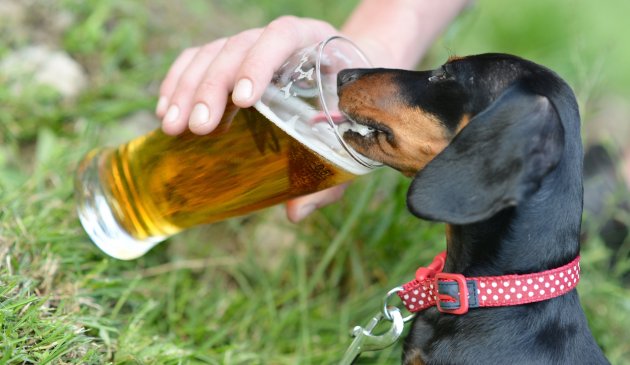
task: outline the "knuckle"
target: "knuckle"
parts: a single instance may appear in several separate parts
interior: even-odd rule
[[[285,27],[290,26],[294,26],[294,25],[299,19],[298,17],[291,15],[284,15],[277,18],[270,23],[270,25]]]
[[[177,88],[176,92],[177,94],[184,93],[188,93],[192,90],[196,89],[199,83],[198,79],[195,78],[190,76],[184,75],[179,80],[177,84]]]
[[[192,56],[197,53],[200,49],[200,47],[190,47],[185,49],[184,49],[181,54],[180,57],[188,57]]]
[[[270,67],[266,62],[257,57],[248,57],[242,62],[240,73],[241,77],[247,77],[250,79],[254,79],[253,75],[259,75],[255,78],[260,78],[261,75],[265,74],[266,69]]]
[[[246,30],[239,33],[238,36],[251,42],[256,40],[260,35],[263,29],[259,28],[252,28],[247,30]]]
[[[299,18],[295,17],[296,16],[285,15],[274,20],[267,26],[267,30],[272,33],[285,39],[294,39],[298,31],[298,25]]]
[[[201,81],[197,89],[195,98],[199,100],[204,100],[208,99],[212,95],[221,92],[225,89],[225,84],[221,81],[214,78],[208,78]]]
[[[160,95],[170,95],[175,92],[178,86],[178,80],[177,75],[174,75],[170,73],[164,78],[159,87]]]
[[[246,50],[251,48],[254,43],[262,30],[256,28],[247,30],[225,39],[223,46],[222,51],[230,53],[237,52],[241,53]]]
[[[241,34],[237,34],[237,35],[229,37],[226,41],[223,47],[223,51],[231,53],[235,51],[241,50],[245,48],[249,48],[251,43],[248,39]]]
[[[167,77],[160,85],[159,90],[159,94],[162,95],[170,95],[173,89],[173,84]]]
[[[206,44],[201,47],[198,51],[199,55],[200,54],[205,58],[209,57],[213,58],[217,56],[220,52],[224,46],[228,39],[229,38],[221,38]]]
[[[206,55],[214,53],[218,52],[217,51],[217,45],[213,42],[214,43],[209,43],[204,45],[199,48],[198,53]]]
[[[315,28],[323,33],[327,34],[337,34],[338,32],[336,28],[332,25],[326,22],[321,20],[315,19],[313,24]]]

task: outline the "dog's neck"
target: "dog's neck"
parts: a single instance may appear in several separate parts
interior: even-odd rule
[[[461,273],[467,276],[479,276],[530,273],[554,268],[568,263],[578,255],[582,208],[582,187],[580,174],[581,166],[570,166],[566,163],[560,163],[557,169],[545,178],[542,185],[534,195],[516,206],[505,209],[487,220],[469,225],[447,225],[447,236],[448,254],[445,271]]]

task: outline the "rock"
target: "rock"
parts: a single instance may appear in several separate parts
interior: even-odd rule
[[[87,87],[87,76],[81,65],[70,57],[67,53],[44,46],[28,46],[9,53],[0,63],[0,76],[5,79],[13,92],[19,94],[28,86],[46,85],[54,89],[65,99],[72,99]]]
[[[67,8],[57,0],[0,0],[0,37],[2,37],[5,45],[16,45],[37,43],[38,44],[59,44],[64,33],[74,22],[74,17],[72,13],[64,8]]]
[[[3,23],[4,27],[23,23],[26,18],[26,7],[18,1],[4,0],[0,0],[0,19]]]

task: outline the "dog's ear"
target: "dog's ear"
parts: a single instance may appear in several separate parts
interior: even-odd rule
[[[564,142],[564,131],[557,113],[548,97],[529,92],[523,85],[517,84],[508,89],[486,109],[473,118],[467,126],[453,139],[451,143],[422,170],[417,173],[408,192],[407,203],[411,212],[421,218],[455,224],[467,224],[485,220],[504,208],[516,205],[538,189],[544,176],[554,168],[561,158]]]

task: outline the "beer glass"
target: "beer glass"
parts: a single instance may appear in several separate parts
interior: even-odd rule
[[[220,123],[212,133],[203,136],[195,135],[189,131],[177,136],[168,136],[159,129],[114,148],[100,148],[88,153],[79,165],[75,179],[75,195],[79,219],[93,242],[110,256],[120,259],[134,259],[144,254],[154,245],[187,228],[245,214],[303,195],[325,189],[370,172],[377,164],[358,154],[345,144],[339,130],[347,127],[350,122],[343,119],[337,109],[336,76],[341,69],[371,67],[360,50],[344,37],[331,37],[316,45],[298,51],[277,71],[261,99],[251,108],[240,109],[229,102]]]

